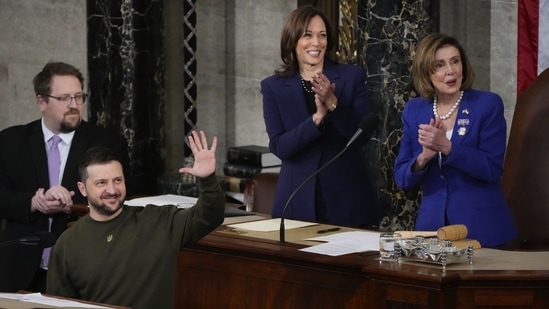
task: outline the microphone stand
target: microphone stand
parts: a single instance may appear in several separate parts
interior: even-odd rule
[[[280,219],[280,242],[283,243],[285,242],[285,231],[284,220],[286,211],[291,201],[294,197],[301,189],[304,185],[314,177],[320,173],[323,169],[329,165],[338,158],[362,135],[370,136],[379,124],[380,121],[377,115],[373,114],[369,114],[359,123],[359,128],[351,138],[346,145],[338,154],[308,177],[294,190],[288,199],[282,211]]]
[[[15,239],[17,240],[12,240],[1,243],[0,242],[0,247],[8,246],[10,245],[19,243],[19,239]]]
[[[15,244],[30,245],[38,245],[40,240],[40,238],[31,236],[32,237],[27,237],[25,238],[12,240],[1,243],[0,242],[0,247],[8,246],[11,245]]]
[[[25,237],[11,240],[0,243],[0,248],[3,247],[12,245],[17,244],[24,245],[37,246],[41,246],[42,248],[46,248],[50,247],[54,245],[57,239],[54,234],[50,232],[43,231],[39,232],[35,235]]]
[[[284,220],[286,211],[291,201],[296,194],[300,191],[303,186],[307,183],[314,177],[317,175],[325,168],[342,155],[349,147],[350,143],[345,147],[339,153],[308,177],[295,189],[288,199],[282,211],[280,219],[280,234],[279,238],[281,243],[285,243],[285,231]]]

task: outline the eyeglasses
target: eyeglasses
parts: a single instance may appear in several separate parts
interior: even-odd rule
[[[85,103],[88,95],[84,93],[83,94],[79,94],[74,96],[67,95],[61,96],[53,96],[45,94],[41,95],[44,96],[56,99],[59,101],[68,105],[72,102],[73,98],[77,105],[81,105]]]

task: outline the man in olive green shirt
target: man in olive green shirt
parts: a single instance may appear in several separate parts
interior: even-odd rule
[[[181,168],[180,172],[196,176],[199,180],[200,196],[195,206],[185,209],[180,209],[173,205],[159,206],[131,207],[123,205],[125,198],[125,181],[122,167],[115,154],[105,148],[91,148],[84,156],[79,167],[81,178],[78,187],[82,194],[88,198],[90,213],[79,220],[60,236],[51,253],[47,282],[47,294],[63,296],[115,305],[126,306],[136,309],[165,308],[173,308],[177,258],[179,250],[184,246],[200,239],[212,231],[222,223],[224,216],[224,193],[215,175],[215,152],[217,141],[215,136],[209,150],[205,134],[201,131],[199,135],[196,131],[188,138],[195,160],[193,168]]]

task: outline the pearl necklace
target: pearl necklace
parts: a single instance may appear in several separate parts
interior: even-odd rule
[[[300,76],[301,83],[303,88],[307,93],[314,94],[314,91],[308,87],[306,86],[305,81],[301,75]]]
[[[440,116],[440,119],[443,120],[450,118],[459,105],[463,96],[464,91],[461,91],[460,95],[458,99],[454,104],[450,110],[444,115]],[[437,97],[435,94],[433,101],[433,112],[435,117],[438,117],[437,104]]]

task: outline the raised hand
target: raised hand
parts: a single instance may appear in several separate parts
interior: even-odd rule
[[[216,164],[215,152],[217,144],[217,137],[215,136],[213,137],[211,146],[209,149],[207,139],[205,134],[202,130],[198,133],[193,130],[192,135],[188,138],[190,147],[192,151],[194,158],[194,163],[192,168],[184,167],[179,169],[179,173],[188,173],[197,177],[202,178],[206,177],[210,175],[215,172]]]

